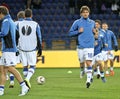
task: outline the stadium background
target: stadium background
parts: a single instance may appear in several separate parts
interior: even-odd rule
[[[40,67],[79,67],[79,63],[77,58],[76,47],[76,42],[75,38],[72,38],[68,37],[68,32],[70,27],[74,21],[75,20],[79,18],[80,18],[79,12],[79,8],[75,8],[75,12],[74,14],[70,14],[70,11],[69,0],[42,0],[41,8],[39,9],[32,9],[33,13],[33,20],[37,21],[40,24],[42,33],[43,45],[43,56],[41,57],[41,61],[39,62],[37,66]],[[90,18],[94,19],[99,19],[108,23],[109,25],[109,27],[115,34],[119,43],[120,43],[120,16],[117,14],[112,13],[111,9],[109,8],[107,8],[105,13],[99,13],[95,10],[97,9],[90,9],[94,12],[91,12]],[[18,12],[18,11],[23,10],[25,9],[25,5],[24,0],[4,0],[4,1],[9,7],[11,16],[15,20],[17,19],[16,16]],[[120,52],[115,53],[116,56],[115,61],[115,66],[119,67],[119,54]],[[0,4],[2,4],[3,3],[3,0],[0,0]],[[21,67],[21,65],[18,65],[18,67]]]

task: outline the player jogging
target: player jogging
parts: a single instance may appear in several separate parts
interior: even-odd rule
[[[86,88],[89,88],[91,83],[92,71],[92,61],[94,53],[94,39],[93,30],[95,26],[95,22],[93,20],[89,19],[89,15],[90,11],[89,7],[85,6],[82,6],[80,10],[80,12],[81,18],[76,20],[72,25],[69,31],[69,35],[72,36],[77,36],[77,47],[78,55],[80,62],[81,69],[81,73],[83,73],[84,67],[84,63],[85,63],[87,67],[86,74],[87,72]]]
[[[108,65],[108,60],[110,60],[110,75],[113,76],[114,74],[113,68],[114,64],[113,58],[114,60],[114,55],[112,49],[113,51],[113,47],[111,46],[114,46],[114,50],[117,51],[118,51],[118,45],[116,37],[112,31],[110,30],[108,30],[108,24],[106,23],[102,23],[102,29],[105,31],[107,40],[108,47],[104,48],[102,54],[103,54],[104,62],[104,67],[106,72],[106,76],[109,76]]]
[[[99,36],[99,32],[96,28],[96,32],[94,32],[95,41],[94,46],[95,44],[94,51],[94,55],[92,63],[93,64],[93,68],[97,68],[99,66],[100,72],[99,76],[100,75],[103,82],[106,82],[106,80],[104,76],[104,70],[102,62],[103,59],[101,51],[102,51],[102,48],[104,44],[101,37]]]

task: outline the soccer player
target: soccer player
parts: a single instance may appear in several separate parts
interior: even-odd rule
[[[113,58],[114,60],[113,47],[112,47],[114,44],[114,50],[117,51],[118,51],[118,43],[116,37],[112,31],[110,30],[108,30],[108,24],[106,23],[102,23],[102,29],[105,31],[108,45],[108,47],[104,48],[103,51],[104,63],[104,67],[106,72],[106,76],[109,76],[108,65],[108,60],[110,60],[110,75],[113,76],[114,74],[114,70],[113,69],[114,63]]]
[[[33,75],[35,71],[36,65],[37,56],[36,55],[36,50],[38,50],[38,56],[41,56],[42,52],[42,48],[41,47],[42,43],[41,34],[40,27],[38,23],[32,20],[32,10],[30,9],[26,9],[25,12],[25,20],[21,21],[17,26],[18,26],[19,35],[19,39],[17,40],[19,40],[18,44],[19,54],[20,52],[21,61],[23,65],[23,73],[25,77],[25,81],[27,85],[28,83],[29,88],[31,88],[30,80]],[[31,67],[28,67],[29,66]]]
[[[97,28],[95,33],[94,31],[95,42],[94,45],[95,45],[94,50],[94,55],[92,63],[94,68],[94,65],[96,69],[99,65],[100,72],[99,76],[100,75],[103,82],[106,82],[106,80],[104,76],[104,71],[102,61],[103,60],[101,51],[102,51],[103,44],[104,44],[101,37],[99,36],[99,32]]]
[[[92,61],[94,53],[94,38],[93,31],[95,26],[95,22],[93,20],[89,19],[90,10],[88,6],[82,6],[80,10],[80,12],[81,18],[76,20],[72,25],[69,31],[69,35],[72,36],[76,36],[77,38],[77,47],[78,55],[80,62],[81,69],[82,71],[80,72],[83,72],[84,64],[85,63],[87,67],[86,73],[87,73],[86,89],[87,88],[89,88],[91,83],[92,71]]]
[[[17,21],[15,21],[16,26],[18,23],[19,25],[19,22],[23,21],[25,17],[25,12],[23,11],[19,11],[17,15]],[[13,88],[14,86],[14,75],[10,73],[9,77],[10,75],[10,83],[9,88]],[[17,52],[17,63],[20,63],[20,59],[19,52]]]
[[[107,47],[108,45],[106,39],[105,32],[101,27],[101,21],[99,20],[95,20],[95,27],[98,31],[99,33],[98,34],[100,39],[101,37],[102,45],[101,49],[102,51],[103,47]],[[100,72],[99,67],[98,65],[95,69],[94,67],[94,74],[96,75],[97,73],[97,77],[99,80],[100,76]]]
[[[16,26],[12,19],[11,20],[11,15],[10,17],[9,12],[7,8],[3,6],[0,6],[0,19],[4,20],[2,21],[2,25],[0,35],[0,37],[2,41],[2,54],[1,59],[0,66],[2,66],[1,80],[0,85],[0,96],[4,95],[4,87],[6,80],[6,72],[8,71],[13,74],[14,74],[14,75],[20,84],[20,85],[22,89],[22,90],[19,96],[21,96],[26,95],[29,90],[29,89],[22,78],[20,74],[14,66],[16,65],[16,53],[17,49],[16,44]]]

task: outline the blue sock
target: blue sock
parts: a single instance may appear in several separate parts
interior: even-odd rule
[[[23,73],[24,77],[26,77],[28,73],[28,67],[24,67],[23,69]]]
[[[12,74],[10,74],[10,81],[14,81],[14,75]]]

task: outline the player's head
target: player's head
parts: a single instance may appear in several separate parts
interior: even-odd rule
[[[25,12],[23,11],[19,11],[17,15],[17,19],[24,18],[25,18]]]
[[[98,30],[101,26],[101,21],[99,20],[95,20],[95,26]]]
[[[25,9],[25,17],[27,18],[32,17],[32,10],[30,9]]]
[[[8,7],[2,6],[0,6],[0,19],[1,19],[5,18],[3,17],[9,14],[9,12],[7,8]]]
[[[80,10],[80,15],[84,18],[88,18],[89,14],[90,14],[90,10],[88,6],[82,6]]]
[[[102,29],[107,30],[108,29],[108,25],[105,21],[103,24],[102,22]]]

